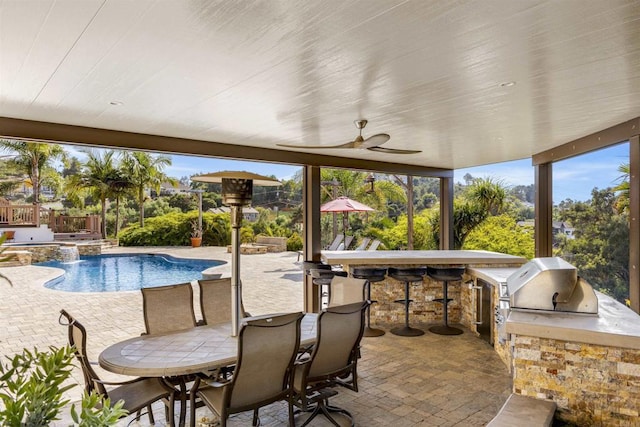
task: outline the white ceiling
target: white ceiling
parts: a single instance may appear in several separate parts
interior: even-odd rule
[[[138,0],[0,0],[0,116],[277,149],[276,143],[334,145],[352,140],[358,133],[352,121],[361,117],[370,120],[363,136],[384,132],[392,136],[384,147],[423,150],[420,155],[392,155],[355,149],[310,151],[330,155],[453,169],[522,158],[640,116],[640,1],[604,0],[485,0],[481,1],[379,0],[148,1]],[[514,80],[516,86],[500,86]]]

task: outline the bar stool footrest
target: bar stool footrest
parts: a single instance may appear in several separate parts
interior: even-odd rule
[[[363,336],[366,337],[378,337],[384,335],[386,332],[383,330],[375,328],[367,327],[365,327]]]
[[[432,300],[435,302],[442,303],[444,302],[444,299],[442,298],[436,298]],[[447,299],[447,304],[451,302],[452,301],[454,301],[454,299],[450,298]]]
[[[436,325],[434,326],[429,327],[429,331],[436,334],[443,335],[459,335],[464,333],[461,329],[446,325]]]
[[[403,327],[399,327],[391,329],[390,332],[395,335],[402,336],[419,336],[424,335],[425,332],[422,330],[408,326],[401,326]]]
[[[399,303],[406,304],[404,303],[408,300],[404,299],[397,299],[399,300],[394,300],[394,303]],[[411,303],[414,301],[413,299],[409,299],[408,302]]]

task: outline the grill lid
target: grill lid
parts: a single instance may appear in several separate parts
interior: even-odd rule
[[[566,311],[590,313],[597,313],[597,298],[591,286],[582,279],[578,280],[577,269],[569,263],[558,257],[550,257],[548,258],[536,258],[525,264],[507,278],[507,285],[510,304],[510,308],[532,309],[556,311]]]

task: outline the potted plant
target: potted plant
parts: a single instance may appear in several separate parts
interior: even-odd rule
[[[192,228],[191,237],[191,246],[195,248],[196,247],[200,247],[202,243],[202,229],[199,225],[198,221],[194,220],[191,223]]]

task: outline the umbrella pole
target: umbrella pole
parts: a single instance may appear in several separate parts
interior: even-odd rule
[[[348,211],[344,211],[343,214],[343,234],[344,250],[347,250],[346,244],[346,240],[347,234],[346,234],[348,226]]]
[[[241,298],[242,292],[240,276],[240,231],[242,219],[242,206],[234,205],[231,208],[231,225],[232,229],[231,238],[232,252],[231,277],[232,291],[231,295],[232,319],[232,336],[238,336],[240,323],[243,316],[242,309]]]

